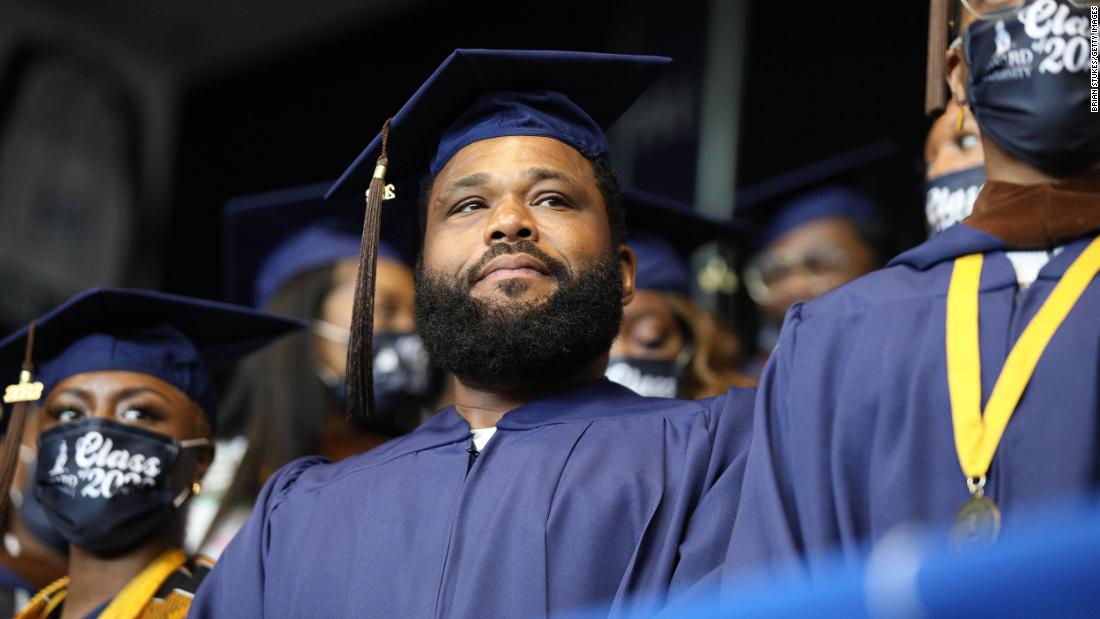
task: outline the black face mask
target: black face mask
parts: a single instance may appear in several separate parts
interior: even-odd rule
[[[627,387],[640,395],[651,397],[674,398],[678,397],[680,366],[675,360],[644,359],[625,357],[618,357],[610,360],[605,376],[612,381]]]
[[[947,174],[925,182],[926,198],[925,210],[930,235],[936,234],[966,218],[971,213],[975,199],[985,181],[984,166],[978,166]]]
[[[71,544],[94,554],[109,555],[120,553],[143,541],[176,512],[191,493],[190,480],[197,462],[193,448],[209,444],[207,438],[179,442],[159,433],[105,419],[91,418],[62,425],[43,433],[39,440],[36,486],[38,497],[53,528]],[[181,454],[190,454],[181,465]],[[182,484],[172,479],[187,479]]]
[[[1058,0],[1031,0],[1015,14],[998,20],[980,20],[968,27],[963,39],[964,51],[969,69],[969,104],[983,133],[1011,154],[1043,170],[1066,173],[1080,171],[1100,160],[1100,113],[1091,112],[1089,77],[1089,12]]]
[[[52,549],[62,554],[66,554],[69,549],[69,542],[58,533],[51,523],[45,510],[38,498],[35,481],[37,465],[28,467],[27,474],[27,491],[23,494],[22,501],[19,508],[21,520],[34,537]]]
[[[419,413],[422,409],[430,407],[441,390],[444,374],[433,366],[419,336],[414,333],[384,332],[373,334],[374,359],[373,371],[375,415],[377,419],[401,417]],[[347,377],[326,377],[322,374],[322,379],[339,402],[346,403]]]
[[[419,336],[414,333],[376,333],[373,337],[374,345],[373,378],[376,414],[383,417],[394,417],[418,413],[421,409],[431,406],[432,400],[438,395],[442,381],[442,373],[431,365],[428,354]]]

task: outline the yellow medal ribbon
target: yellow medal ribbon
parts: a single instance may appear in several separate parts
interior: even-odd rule
[[[983,415],[981,409],[981,380],[978,311],[979,286],[983,260],[982,253],[956,258],[947,298],[947,321],[946,338],[948,379],[956,450],[962,470],[968,481],[981,482],[971,486],[971,493],[981,497],[980,490],[1004,431],[1047,345],[1087,287],[1100,270],[1100,237],[1096,237],[1072,263],[1012,348],[998,377]]]

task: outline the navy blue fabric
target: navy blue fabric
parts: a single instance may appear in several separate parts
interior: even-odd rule
[[[955,450],[946,368],[946,295],[955,257],[977,252],[985,254],[979,301],[981,377],[984,406],[1010,349],[1066,269],[1092,238],[1075,240],[1043,267],[1033,285],[1020,292],[1003,241],[963,224],[953,226],[893,260],[886,269],[868,275],[789,311],[777,348],[764,370],[756,404],[753,436],[739,516],[729,549],[728,564],[731,573],[768,563],[798,562],[816,573],[822,566],[813,558],[834,549],[854,559],[863,543],[875,541],[903,522],[948,524],[969,496]],[[1090,491],[1100,480],[1100,281],[1093,280],[1048,345],[995,454],[985,491],[1000,507],[1008,527],[1022,507]]]
[[[436,175],[459,150],[474,142],[504,136],[537,136],[554,138],[571,146],[586,156],[594,157],[606,155],[610,149],[602,128],[582,109],[561,93],[543,90],[532,92],[517,92],[499,91],[489,92],[477,98],[466,111],[445,130],[429,167],[429,175]]]
[[[46,392],[66,378],[77,374],[108,369],[137,372],[157,377],[179,388],[204,409],[215,409],[217,400],[214,385],[199,352],[185,335],[168,323],[147,326],[121,327],[108,333],[92,332],[76,340],[39,365],[38,378],[46,387]]]
[[[899,530],[858,563],[840,558],[830,570],[809,581],[798,572],[762,578],[754,574],[725,585],[720,597],[716,586],[702,592],[691,601],[677,600],[677,606],[660,617],[703,619],[872,619],[895,618],[955,619],[963,617],[1031,618],[1050,617],[1086,619],[1100,616],[1100,588],[1094,586],[1100,576],[1100,504],[1094,499],[1081,504],[1058,505],[1022,515],[1015,527],[1005,529],[998,543],[989,548],[960,554],[937,531]],[[571,619],[598,619],[599,613],[590,617],[578,616]]]
[[[926,197],[925,210],[930,235],[935,234],[961,221],[970,215],[979,191],[985,182],[984,166],[980,165],[939,176],[925,182]]]
[[[631,235],[627,244],[634,250],[637,257],[637,270],[635,287],[640,290],[667,291],[690,296],[691,273],[687,258],[677,251],[668,241],[658,235],[645,232]]]
[[[644,398],[605,380],[521,406],[502,417],[496,433],[467,473],[471,429],[453,408],[444,409],[410,434],[370,452],[332,464],[318,458],[301,459],[283,468],[267,483],[247,524],[226,550],[192,604],[190,617],[539,617],[598,604],[606,615],[660,608],[668,591],[688,586],[720,565],[736,511],[753,391],[737,389],[711,401],[697,402]]]
[[[390,129],[388,147],[388,179],[396,179],[398,197],[417,193],[419,179],[442,168],[458,149],[477,140],[508,135],[538,135],[556,138],[588,155],[606,155],[607,143],[603,132],[639,97],[671,60],[665,57],[577,52],[457,49],[446,59],[394,116]],[[360,196],[367,189],[380,151],[381,137],[379,133],[329,190],[328,197]]]
[[[1031,0],[1016,14],[997,20],[977,20],[969,26],[963,36],[963,49],[969,70],[968,103],[983,134],[1014,156],[1042,169],[1060,173],[1083,171],[1100,161],[1100,115],[1091,110],[1089,55],[1090,17],[1087,9],[1074,7],[1064,0]]]
[[[855,221],[879,221],[881,216],[875,203],[865,192],[841,185],[829,185],[801,195],[781,205],[769,221],[760,238],[763,245],[767,246],[792,230],[817,220],[828,218],[837,218]]]
[[[690,296],[691,271],[689,262],[692,253],[705,243],[716,241],[734,242],[742,235],[744,226],[738,221],[723,221],[702,214],[686,204],[655,194],[635,189],[623,190],[623,196],[629,233],[627,243],[637,254],[636,288],[643,290],[668,291]]]
[[[860,190],[864,177],[871,177],[875,167],[894,155],[897,149],[892,141],[882,140],[813,163],[743,189],[738,192],[736,209],[738,213],[746,213],[755,230],[757,246],[763,247],[795,227],[816,219],[826,217],[839,217],[851,219],[876,218],[881,217],[874,201],[868,194]]]
[[[365,202],[362,196],[339,200],[324,201],[324,194],[330,183],[321,183],[236,198],[227,202],[225,212],[226,297],[233,302],[259,308],[266,307],[272,297],[290,280],[301,273],[347,259],[357,260],[359,256]],[[385,201],[386,211],[380,232],[379,257],[399,262],[411,267],[415,263],[419,235],[415,209],[401,200]]]
[[[37,375],[45,387],[44,398],[59,381],[79,373],[103,370],[135,371],[158,377],[175,386],[197,403],[215,428],[217,401],[209,371],[226,367],[241,357],[304,325],[299,321],[276,317],[244,307],[144,290],[98,288],[82,292],[36,320],[35,343],[32,355]],[[26,326],[0,340],[0,366],[5,376],[16,377],[21,367],[28,330]]]

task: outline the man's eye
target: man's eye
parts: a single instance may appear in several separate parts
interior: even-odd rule
[[[452,211],[452,214],[473,212],[472,211],[487,207],[483,202],[474,200],[460,204]]]
[[[554,195],[540,197],[535,203],[537,206],[554,207],[568,207],[569,203],[565,201],[562,197]]]

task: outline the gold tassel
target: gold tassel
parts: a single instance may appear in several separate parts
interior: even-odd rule
[[[32,353],[34,345],[35,323],[31,322],[28,331],[24,357],[19,382],[6,388],[4,396],[4,402],[13,406],[0,454],[0,516],[3,526],[2,530],[6,531],[9,520],[8,511],[10,500],[10,489],[14,478],[17,458],[26,424],[27,413],[30,403],[38,400],[42,396],[43,386],[41,382],[30,382],[33,375]]]
[[[388,164],[387,147],[391,119],[386,121],[382,129],[380,154],[368,190],[365,195],[365,212],[355,293],[347,362],[347,414],[352,418],[363,420],[373,415],[373,316],[374,294],[382,202],[393,197],[393,188],[384,182]]]
[[[958,110],[955,127],[955,131],[957,135],[961,135],[963,133],[963,129],[965,122],[965,106],[961,104],[957,104]]]

